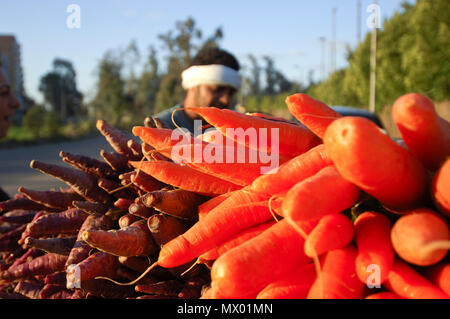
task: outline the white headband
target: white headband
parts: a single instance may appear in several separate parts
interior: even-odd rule
[[[227,85],[234,87],[235,89],[239,89],[241,84],[241,76],[238,71],[226,66],[218,64],[211,65],[195,65],[190,67],[182,72],[182,85],[184,89],[188,89],[198,85],[204,84]]]

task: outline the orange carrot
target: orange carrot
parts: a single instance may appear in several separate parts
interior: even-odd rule
[[[146,220],[140,220],[124,228],[116,230],[85,230],[82,234],[82,239],[92,247],[116,256],[144,256],[149,255],[157,251],[157,247],[153,240],[150,230],[148,229]]]
[[[213,107],[193,107],[189,109],[198,114],[217,129],[224,135],[236,141],[241,144],[253,149],[277,153],[289,157],[293,157],[303,153],[322,142],[311,132],[304,127],[284,122],[278,122],[252,116],[243,114],[236,111],[225,109],[220,109]],[[232,133],[226,128],[242,129],[244,133],[249,129],[258,136],[260,135],[267,145],[263,148],[259,137],[254,141],[238,136],[237,132]],[[278,142],[272,143],[277,138]]]
[[[148,128],[140,126],[135,126],[132,130],[133,134],[141,139],[145,143],[151,146],[156,150],[163,155],[168,158],[172,158],[172,147],[183,144],[188,143],[192,143],[196,140],[189,134],[187,138],[179,129],[174,130],[170,129],[154,128]]]
[[[271,283],[262,289],[257,295],[257,299],[306,299],[309,291],[316,277],[315,267],[313,263],[308,263],[285,275],[278,280]]]
[[[258,293],[267,285],[279,279],[284,275],[293,271],[302,265],[311,261],[311,259],[305,255],[299,247],[303,247],[304,243],[303,239],[297,232],[286,220],[282,220],[271,227],[259,235],[221,255],[214,263],[211,272],[212,287],[221,295],[231,298],[247,298],[250,296],[256,297]],[[311,225],[304,224],[302,228],[305,233],[309,233],[312,229]]]
[[[339,213],[337,214],[333,214],[322,217],[318,222],[317,226],[313,229],[306,239],[304,247],[305,253],[309,257],[313,258],[333,249],[345,248],[353,239],[353,223],[348,217]]]
[[[393,106],[392,111],[393,118],[401,134],[404,141],[408,147],[419,159],[425,167],[433,171],[439,168],[442,163],[450,156],[450,123],[437,114],[433,103],[428,97],[415,93],[411,93],[402,96],[396,100]]]
[[[224,201],[234,193],[235,192],[228,192],[214,197],[202,204],[198,206],[198,211],[199,219],[203,219],[201,218],[207,215],[210,211]]]
[[[391,291],[404,298],[411,299],[449,299],[448,295],[434,285],[424,277],[417,272],[409,265],[397,258],[394,261],[393,267],[389,273],[387,281],[385,282],[385,286]]]
[[[235,235],[230,237],[227,241],[208,251],[199,256],[199,261],[204,262],[210,260],[214,260],[232,248],[236,247],[252,238],[256,237],[270,227],[274,225],[275,221],[269,221],[271,222],[264,223],[260,225],[255,226],[245,230]]]
[[[30,164],[30,167],[38,170],[42,172],[53,176],[65,182],[71,187],[80,195],[88,200],[98,202],[107,203],[111,201],[111,197],[103,190],[97,186],[97,179],[96,177],[79,170],[69,167],[65,167],[54,164],[49,164],[33,160]]]
[[[395,223],[392,228],[391,235],[391,240],[396,253],[404,260],[410,263],[421,266],[429,266],[437,263],[445,257],[450,247],[450,231],[447,222],[437,213],[427,208],[412,210],[408,213],[400,217]]]
[[[248,115],[263,118],[269,120],[281,122],[284,122],[296,125],[298,125],[298,123],[293,122],[286,119],[282,117],[272,116],[272,115],[255,112],[251,113],[248,112],[244,114]]]
[[[348,116],[336,120],[325,130],[324,143],[328,154],[335,164],[338,171],[346,179],[352,182],[387,206],[396,209],[406,209],[417,206],[424,200],[428,185],[427,172],[420,162],[407,150],[397,144],[380,130],[374,123],[367,119],[360,117],[352,117]]]
[[[424,276],[437,287],[444,291],[450,297],[450,263],[441,263],[426,268],[424,271]]]
[[[322,266],[322,270],[316,279],[308,293],[307,299],[361,299],[364,291],[364,284],[360,281],[356,275],[355,265],[355,261],[357,254],[357,250],[352,246],[348,246],[344,248],[332,250],[326,253],[323,257]]]
[[[265,173],[276,168],[290,159],[290,158],[278,154],[270,155],[243,147],[238,148],[233,146],[204,143],[195,144],[184,144],[173,149],[172,154],[172,161],[179,162],[203,172],[242,186],[247,186],[258,177]]]
[[[386,291],[385,292],[381,292],[372,294],[366,297],[365,299],[404,299],[395,293]]]
[[[104,162],[87,156],[74,154],[67,152],[61,151],[59,154],[63,161],[70,164],[75,167],[85,172],[99,177],[112,178],[116,177],[116,173],[111,167],[111,166]]]
[[[207,174],[203,173],[192,168],[165,161],[145,162],[135,162],[131,161],[130,164],[137,168],[138,168],[162,182],[186,190],[208,196],[218,195],[241,188],[241,187],[237,185]],[[185,177],[189,175],[189,179]]]
[[[325,150],[325,146],[322,144],[313,148],[307,152],[294,158],[283,164],[275,171],[262,175],[253,181],[250,187],[251,190],[262,193],[266,193],[271,195],[280,193],[288,190],[297,183],[315,174],[323,168],[332,164],[331,160],[328,156]]]
[[[431,188],[431,193],[432,199],[437,209],[442,213],[448,217],[450,217],[450,159],[447,159],[438,170],[434,176],[433,176]]]
[[[360,189],[352,183],[342,177],[333,165],[324,168],[314,175],[298,183],[288,191],[283,201],[282,206],[283,216],[287,217],[294,221],[302,221],[318,219],[326,215],[339,213],[350,207],[356,203],[360,195]]]
[[[379,284],[384,283],[393,264],[395,253],[391,241],[390,236],[392,225],[389,219],[384,215],[377,212],[368,211],[359,215],[354,222],[355,235],[355,239],[358,250],[358,255],[355,262],[356,272],[360,280],[364,283],[368,283],[369,276],[372,274],[370,265],[375,265],[379,267]]]
[[[162,247],[159,255],[158,264],[163,267],[169,268],[186,263],[191,260],[221,243],[232,236],[248,228],[270,220],[272,216],[268,207],[268,200],[264,201],[265,196],[246,192],[237,192],[223,202],[183,234],[174,239]]]
[[[307,127],[319,137],[323,139],[324,134],[326,129],[332,121],[342,116],[324,103],[313,98],[305,94],[298,93],[287,97],[286,99],[286,103],[291,114],[295,116],[299,121]]]

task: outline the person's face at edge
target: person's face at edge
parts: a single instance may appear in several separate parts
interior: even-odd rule
[[[186,108],[191,107],[216,107],[222,109],[231,107],[233,103],[233,99],[236,92],[234,88],[230,86],[220,85],[199,85],[189,89],[187,93],[187,97],[184,105]],[[198,118],[194,113],[187,111],[188,115],[192,117]]]
[[[15,110],[20,107],[20,103],[12,94],[10,86],[4,71],[0,68],[0,138],[3,138],[7,136],[8,130],[11,124],[11,119],[13,115]]]

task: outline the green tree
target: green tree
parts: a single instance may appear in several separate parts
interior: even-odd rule
[[[42,131],[41,131],[45,117],[46,111],[44,107],[40,105],[35,105],[30,107],[24,116],[23,120],[23,124],[32,138],[36,139],[41,137]]]
[[[78,91],[76,83],[76,72],[71,62],[60,58],[55,58],[53,62],[52,70],[41,77],[39,89],[44,95],[44,100],[49,109],[59,114],[62,121],[66,121],[71,118],[76,118],[80,116],[83,94]]]
[[[155,113],[170,107],[183,101],[185,93],[181,85],[181,73],[189,64],[193,56],[204,47],[209,46],[216,46],[218,42],[223,38],[223,33],[220,27],[215,30],[212,35],[203,40],[203,35],[201,31],[197,26],[195,21],[192,17],[188,17],[185,21],[177,21],[175,27],[175,31],[171,30],[158,36],[159,40],[163,42],[163,50],[167,52],[166,58],[167,62],[167,71],[162,77],[156,99]]]
[[[149,46],[149,53],[147,61],[144,66],[143,71],[140,76],[138,80],[138,84],[136,98],[136,104],[139,110],[142,110],[142,116],[153,114],[155,111],[155,103],[157,94],[160,86],[161,78],[159,71],[159,63],[157,57],[157,52],[154,46]]]
[[[397,98],[406,93],[413,92],[424,94],[436,101],[441,101],[450,98],[450,81],[448,75],[450,71],[450,9],[450,3],[446,0],[417,0],[415,6],[405,1],[399,10],[391,17],[383,22],[383,28],[378,32],[377,55],[376,111],[381,112],[384,106],[392,104]],[[326,80],[319,84],[312,87],[307,91],[314,97],[332,104],[342,104],[363,107],[368,105],[369,97],[370,59],[371,34],[369,33],[356,49],[348,53],[348,67],[333,74]]]
[[[133,113],[132,107],[126,97],[124,90],[125,82],[122,76],[123,62],[120,52],[109,50],[111,51],[106,52],[99,64],[98,69],[97,91],[91,106],[95,117],[104,119],[111,123],[112,125],[117,126],[124,124],[124,115]]]

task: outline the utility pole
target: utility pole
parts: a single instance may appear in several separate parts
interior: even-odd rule
[[[321,74],[322,80],[324,80],[326,76],[325,63],[325,50],[326,38],[324,37],[320,37],[319,40],[321,43]]]
[[[331,73],[334,73],[336,70],[336,42],[337,44],[336,35],[336,18],[337,8],[333,8],[332,11],[332,39],[331,48],[332,46],[331,53]]]
[[[361,0],[357,0],[357,45],[359,45],[361,40]]]
[[[373,30],[372,29],[371,44],[370,67],[370,95],[369,108],[371,112],[376,112],[376,65],[377,61],[376,57],[377,49],[377,34],[379,23],[379,19],[378,0],[374,0],[374,3],[376,11],[374,15]]]

